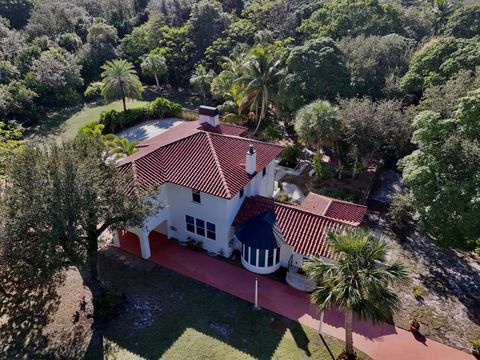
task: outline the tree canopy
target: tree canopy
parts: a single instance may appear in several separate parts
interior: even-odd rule
[[[441,243],[466,248],[472,248],[479,245],[480,233],[480,206],[478,202],[480,187],[478,181],[480,174],[480,168],[478,160],[480,153],[480,132],[478,128],[478,120],[480,116],[480,91],[477,90],[460,99],[455,112],[448,118],[443,118],[440,114],[430,111],[424,111],[416,117],[413,125],[415,129],[412,140],[419,148],[401,160],[400,164],[403,169],[404,179],[411,189],[417,209],[424,229]]]

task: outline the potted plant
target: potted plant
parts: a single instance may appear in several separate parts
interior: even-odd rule
[[[420,328],[420,324],[416,318],[414,316],[409,322],[409,331],[413,333],[414,334],[418,333]]]
[[[479,339],[472,341],[472,354],[478,359],[480,359],[480,339]]]

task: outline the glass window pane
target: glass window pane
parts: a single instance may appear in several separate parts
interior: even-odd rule
[[[194,225],[188,224],[187,225],[187,230],[190,232],[195,233],[195,229]]]
[[[187,224],[194,224],[194,218],[190,216],[186,215],[186,220]]]
[[[275,265],[276,264],[278,264],[280,260],[280,248],[277,248],[276,257]]]
[[[275,257],[274,251],[276,250],[269,250],[268,255],[268,267],[270,267],[274,265],[274,255]],[[277,251],[278,253],[278,250]]]
[[[259,251],[259,265],[257,266],[261,267],[265,267],[265,250],[261,249]]]
[[[212,240],[216,240],[216,236],[215,232],[209,231],[207,231],[207,237]]]
[[[192,190],[192,201],[197,203],[201,203],[201,199],[200,192],[198,191]]]
[[[207,222],[207,230],[215,232],[215,224],[214,224]]]
[[[256,262],[257,256],[256,257],[257,251],[257,249],[253,248],[249,248],[251,249],[250,262],[251,265],[256,266]]]

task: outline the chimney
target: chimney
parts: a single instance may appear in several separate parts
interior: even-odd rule
[[[246,171],[249,175],[253,175],[256,171],[256,151],[253,146],[254,145],[250,145],[246,155]]]
[[[206,123],[214,127],[215,127],[220,124],[219,123],[219,113],[217,108],[202,105],[199,109],[199,122],[202,126],[205,122]]]

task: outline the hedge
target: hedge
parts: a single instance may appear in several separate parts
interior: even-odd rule
[[[162,119],[166,117],[172,117],[176,116],[181,112],[182,108],[180,104],[168,100],[164,98],[158,98],[143,107],[128,109],[126,111],[120,112],[113,110],[105,111],[101,113],[99,123],[105,125],[105,133],[115,133],[136,123],[147,120],[154,119]]]

